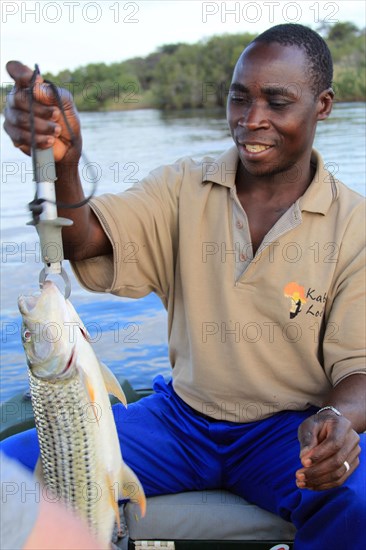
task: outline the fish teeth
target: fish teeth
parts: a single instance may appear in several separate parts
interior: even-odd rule
[[[251,152],[255,153],[263,151],[270,148],[270,146],[262,145],[255,145],[245,144],[245,147],[248,152]]]

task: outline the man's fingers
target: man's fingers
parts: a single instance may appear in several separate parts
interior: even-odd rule
[[[339,486],[348,478],[359,465],[360,461],[359,460],[360,449],[358,448],[353,450],[346,460],[338,459],[331,459],[318,464],[313,467],[300,469],[296,473],[296,483],[299,488],[305,488],[313,490],[324,490]],[[346,466],[346,462],[349,468]]]
[[[329,417],[314,415],[310,417],[299,426],[298,435],[301,449],[300,456],[304,467],[309,467],[312,463],[322,461],[341,450],[347,438],[352,437],[349,441],[350,448],[358,444],[357,435],[351,428],[351,423],[344,417],[339,417],[332,414]]]
[[[25,128],[30,124],[30,119],[29,115],[30,107],[30,87],[18,87],[17,85],[8,93],[4,113],[11,124],[18,124]],[[38,98],[44,100],[40,102],[36,100],[36,95],[35,91],[41,87],[45,87],[45,84],[36,83],[33,95],[35,101],[33,101],[32,109],[35,119],[35,120],[40,119],[56,121],[60,118],[60,109],[54,104],[57,104],[52,92],[52,99],[49,86],[46,90],[38,91],[37,94]]]
[[[27,154],[30,154],[31,142],[31,126],[30,107],[33,114],[34,144],[36,148],[44,149],[53,146],[55,162],[60,162],[67,157],[68,161],[77,163],[80,157],[82,144],[79,121],[76,109],[73,102],[72,94],[67,90],[56,88],[43,80],[41,76],[37,75],[36,79],[32,79],[34,72],[30,68],[17,61],[9,61],[6,66],[10,75],[15,81],[15,86],[7,96],[4,128],[12,140],[15,146]],[[34,101],[31,103],[31,83],[35,83],[32,90]]]
[[[31,146],[31,134],[29,130],[20,128],[16,126],[10,125],[8,121],[5,121],[3,126],[5,130],[8,134],[12,140],[14,145],[18,148],[24,152],[29,155]],[[47,148],[55,144],[55,135],[35,134],[35,146],[40,149]]]
[[[359,435],[352,429],[350,421],[344,417],[332,415],[327,416],[323,415],[309,417],[300,427],[298,434],[301,446],[300,456],[303,467],[296,472],[296,485],[302,489],[323,490],[341,485],[357,467],[359,463],[358,457],[360,452]],[[350,468],[346,468],[345,461]],[[314,436],[316,440],[314,445]]]
[[[8,100],[10,106],[26,109],[29,107],[29,91],[34,71],[25,65],[17,61],[9,61],[6,66],[8,72],[15,82],[15,88],[10,92]],[[42,105],[46,106],[57,106],[58,102],[54,92],[52,88],[49,84],[45,83],[41,75],[38,74],[34,82],[33,95],[36,102],[33,109],[37,109],[37,101],[40,105],[38,105],[38,112],[34,111],[36,115],[45,117],[47,112],[42,110]],[[59,90],[61,100],[65,108],[72,106],[72,96],[67,90]]]
[[[17,88],[24,88],[29,87],[32,77],[34,71],[28,67],[18,61],[9,61],[6,65],[6,69],[11,77],[15,82]],[[42,76],[38,75],[36,81],[37,82],[43,82]]]
[[[313,463],[321,462],[332,456],[342,457],[346,452],[346,457],[359,443],[359,436],[351,427],[349,420],[344,417],[334,417],[324,419],[316,419],[319,423],[320,428],[318,436],[319,443],[312,448],[306,456],[306,464],[303,463],[304,466],[309,466]]]
[[[20,109],[12,109],[7,106],[5,109],[5,117],[4,128],[12,140],[15,146],[25,146],[27,149],[31,144],[31,128],[29,112],[24,111]],[[41,118],[38,116],[34,118],[35,130],[35,143],[37,147],[43,148],[53,145],[54,141],[61,133],[61,125],[48,119]],[[52,112],[48,110],[48,116]]]
[[[300,444],[300,458],[304,459],[310,450],[314,448],[318,443],[318,436],[319,428],[318,424],[314,422],[313,417],[310,417],[301,424],[298,429],[298,437]]]
[[[59,125],[54,121],[55,117],[53,113],[53,108],[48,107],[40,109],[36,105],[33,111],[35,122],[37,126],[36,130],[41,133],[48,134],[57,134],[57,129],[59,129]],[[8,104],[5,108],[4,113],[6,115],[6,119],[9,125],[18,127],[25,130],[30,130],[30,116],[29,112],[21,109],[12,109]]]

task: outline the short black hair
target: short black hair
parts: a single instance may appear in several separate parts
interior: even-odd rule
[[[332,87],[333,73],[333,63],[330,51],[324,39],[317,33],[308,27],[298,24],[291,23],[277,25],[268,29],[256,37],[251,43],[259,42],[268,43],[275,42],[285,46],[289,45],[293,45],[305,51],[308,60],[309,70],[309,76],[312,82],[311,89],[316,96],[322,91]]]

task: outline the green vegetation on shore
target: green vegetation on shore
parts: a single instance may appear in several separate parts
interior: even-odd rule
[[[235,63],[242,50],[257,35],[245,33],[241,34],[216,36],[192,45],[181,43],[165,45],[155,52],[143,58],[139,57],[108,65],[104,63],[90,64],[72,71],[65,70],[56,75],[48,73],[44,77],[69,90],[73,95],[79,111],[102,111],[153,108],[164,110],[223,107],[226,101],[226,96]],[[331,26],[323,24],[318,30],[329,46],[334,60],[334,86],[337,101],[364,101],[366,94],[365,76],[366,72],[366,38],[365,29],[361,30],[351,23],[339,22]]]

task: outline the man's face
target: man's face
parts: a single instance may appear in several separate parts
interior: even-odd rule
[[[314,96],[308,76],[306,55],[301,49],[291,46],[283,46],[277,43],[266,44],[258,42],[251,45],[244,51],[235,68],[227,102],[227,117],[232,136],[237,146],[240,158],[246,171],[255,176],[267,176],[284,172],[296,165],[298,171],[309,165],[309,157],[314,138],[319,109],[319,103]]]

